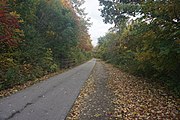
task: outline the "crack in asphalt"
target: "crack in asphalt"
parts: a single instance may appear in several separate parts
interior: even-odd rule
[[[22,111],[27,107],[33,104],[34,103],[27,103],[23,108],[17,111],[16,111],[13,113],[6,119],[4,120],[8,120],[12,118],[16,115],[20,113],[22,112],[20,111]]]
[[[48,115],[50,118],[54,118],[56,119],[60,117],[62,119],[70,108],[71,104],[74,104],[72,103],[76,98],[76,94],[79,92],[82,85],[88,77],[96,61],[95,60],[91,60],[91,62],[84,63],[84,64],[69,71],[68,71],[64,74],[60,74],[60,76],[57,76],[52,79],[49,79],[49,82],[43,82],[38,86],[31,87],[26,90],[19,93],[6,98],[1,101],[0,102],[0,118],[1,120],[20,119],[26,119],[30,117],[30,119],[32,119],[38,117],[39,120],[43,120],[45,119],[41,116],[44,115],[44,110],[38,107],[39,104],[42,107],[48,107],[50,111],[53,111]],[[28,110],[29,112],[29,108],[36,109],[36,111],[40,110],[41,113],[37,114],[38,113],[32,113],[33,116],[29,116],[29,117],[25,115]],[[50,97],[51,93],[53,93],[52,95],[56,94],[59,96],[52,96],[56,98],[53,99],[54,102],[47,100],[51,98]],[[23,98],[24,94],[29,95],[31,95],[29,97],[25,99],[21,99],[21,97]],[[10,104],[11,106],[4,109],[2,109],[8,105]],[[68,94],[64,94],[64,90],[69,92]],[[57,114],[58,107],[64,109],[59,109],[59,113]],[[44,103],[40,102],[44,100]],[[51,110],[52,106],[54,108]],[[72,86],[72,90],[70,89]],[[35,92],[38,91],[37,93]],[[48,99],[43,99],[46,98]]]
[[[42,98],[44,98],[44,96],[52,91],[65,81],[65,80],[68,76],[69,77],[68,75],[66,78],[65,76],[65,79],[61,80],[60,78],[61,82],[60,80],[57,85],[55,85],[48,89],[44,92],[38,96],[30,102],[28,102],[28,103],[24,105],[24,107],[19,110],[18,110],[14,112],[8,117],[4,120],[7,120],[12,119],[14,117],[18,114],[19,114],[26,108],[31,105],[35,103]],[[70,75],[70,77],[71,77],[77,74],[80,70],[78,72],[77,70],[74,74]]]

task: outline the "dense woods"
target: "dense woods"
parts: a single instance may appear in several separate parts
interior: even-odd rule
[[[104,18],[104,23],[110,23],[116,25],[104,36],[99,38],[99,44],[97,48],[97,56],[118,66],[122,69],[136,75],[143,76],[149,78],[149,82],[158,82],[163,83],[167,85],[176,93],[180,95],[180,57],[180,21],[180,4],[179,0],[146,0],[142,1],[138,0],[99,0],[100,4],[102,7],[101,11]]]
[[[34,79],[59,70],[63,59],[69,60],[74,59],[76,63],[80,63],[87,60],[91,57],[91,51],[92,47],[90,37],[88,33],[88,27],[90,26],[89,19],[86,18],[86,14],[84,12],[80,7],[84,2],[83,0],[79,1],[75,0],[4,0],[0,2],[0,90],[5,89],[14,85],[23,83],[29,80],[34,80]]]

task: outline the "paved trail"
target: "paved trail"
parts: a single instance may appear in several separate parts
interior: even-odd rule
[[[96,64],[91,75],[91,79],[87,80],[87,81],[73,107],[71,111],[68,115],[66,120],[148,120],[180,120],[180,99],[174,97],[166,92],[164,88],[162,88],[167,86],[160,86],[163,84],[153,83],[147,82],[147,79],[145,79],[131,75],[111,65],[97,60]]]
[[[77,97],[82,86],[89,76],[95,64],[96,60],[92,58],[92,60],[73,69],[62,74],[55,76],[51,78],[46,81],[44,81],[22,91],[9,97],[0,100],[0,120],[64,120],[67,114],[74,102]]]
[[[114,110],[114,106],[112,102],[115,96],[109,88],[108,85],[109,81],[108,77],[109,77],[107,69],[104,64],[103,62],[97,60],[96,64],[92,72],[91,76],[86,83],[81,92],[73,107],[68,115],[66,120],[115,120],[116,118],[117,117],[113,116]]]

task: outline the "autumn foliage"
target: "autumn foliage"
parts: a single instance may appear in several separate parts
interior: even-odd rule
[[[180,46],[179,42],[180,20],[180,16],[177,14],[180,12],[178,0],[166,0],[162,1],[158,0],[144,1],[127,1],[109,0],[108,2],[104,0],[99,0],[101,5],[104,7],[101,9],[102,15],[106,23],[112,23],[116,26],[110,30],[111,31],[104,36],[99,38],[99,45],[97,50],[101,58],[119,66],[123,69],[133,74],[140,76],[146,77],[151,79],[150,82],[160,82],[167,85],[171,90],[180,95],[179,90],[180,92]]]
[[[0,2],[0,30],[1,28],[0,39],[1,39],[0,42],[2,43],[9,44],[7,45],[12,46],[17,45],[17,43],[20,39],[20,38],[23,34],[24,33],[20,30],[19,19],[20,15],[15,12],[12,12],[9,6],[5,0],[4,2]]]
[[[50,73],[58,71],[61,67],[64,59],[69,60],[75,60],[76,64],[87,60],[91,58],[91,51],[92,47],[90,38],[87,30],[88,24],[84,18],[85,16],[78,15],[77,11],[78,7],[74,8],[75,4],[79,4],[77,1],[73,2],[70,0],[30,0],[26,1],[12,0],[5,0],[0,2],[0,66],[0,89],[5,89],[17,84],[21,84],[27,81],[35,79],[41,77]]]

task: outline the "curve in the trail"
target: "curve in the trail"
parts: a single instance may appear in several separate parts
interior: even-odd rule
[[[13,95],[8,97],[1,100],[0,101],[0,120],[64,120],[68,112],[71,108],[80,91],[80,90],[84,83],[88,78],[97,60],[93,59],[89,61],[64,73],[55,76],[50,78],[47,80],[34,85]]]

